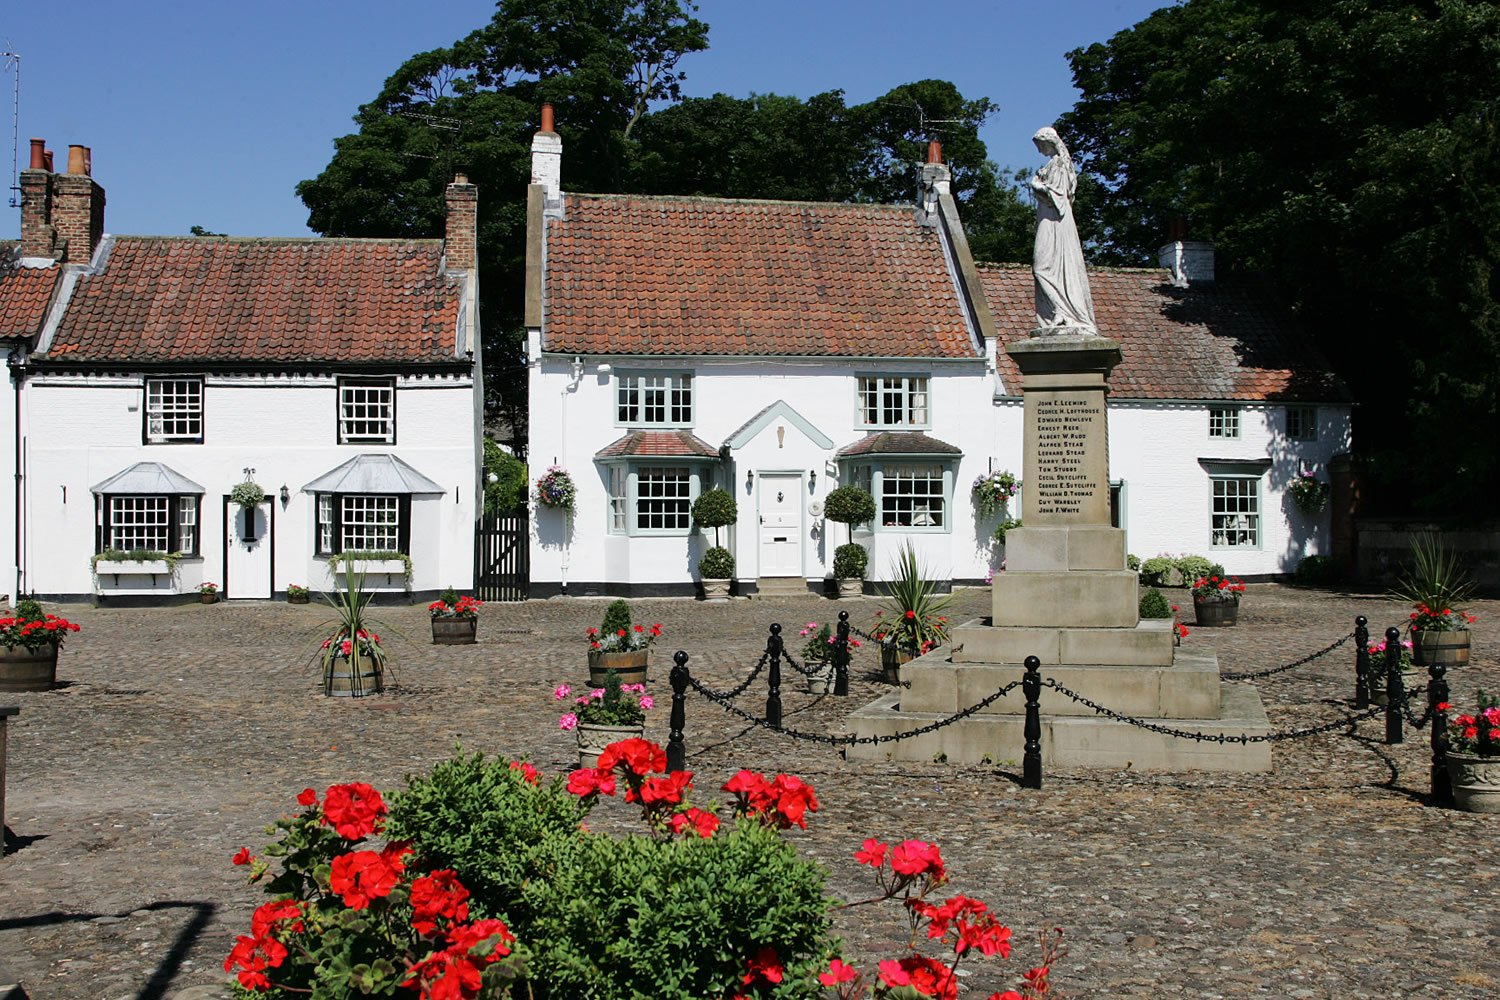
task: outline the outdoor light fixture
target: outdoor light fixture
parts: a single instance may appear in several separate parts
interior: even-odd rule
[[[283,507],[288,506],[290,499],[290,492],[288,486],[284,483],[280,488],[279,493],[279,497]]]
[[[753,488],[754,476],[753,468],[747,471],[746,484],[747,491]]]
[[[815,468],[810,470],[809,475],[809,485],[810,489],[816,489],[817,471]]]

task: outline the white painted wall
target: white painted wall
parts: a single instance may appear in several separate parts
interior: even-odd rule
[[[205,383],[205,440],[203,444],[142,445],[142,377],[46,374],[28,380],[22,399],[27,441],[25,504],[29,527],[23,562],[27,590],[48,594],[87,595],[98,589],[89,565],[95,543],[95,503],[89,488],[139,461],[160,462],[204,487],[200,558],[181,562],[176,579],[146,589],[190,589],[205,580],[223,584],[224,497],[251,466],[256,481],[274,497],[284,483],[290,489],[290,503],[274,502],[275,534],[274,590],[279,593],[291,582],[326,589],[331,583],[324,560],[314,557],[314,499],[301,488],[359,453],[392,453],[448,491],[443,497],[413,498],[411,541],[414,591],[472,587],[472,544],[478,477],[473,439],[475,382],[466,375],[397,379],[397,443],[393,446],[336,444],[336,382],[331,376],[210,376]],[[406,589],[398,577],[389,589]]]
[[[15,480],[16,467],[15,407],[16,397],[14,380],[8,376],[9,368],[5,367],[0,373],[0,457],[0,475],[5,478],[0,487],[0,597],[13,606],[17,596],[17,581],[15,551],[17,518]],[[13,349],[8,346],[0,346],[0,364],[7,365]]]
[[[989,569],[988,546],[978,544],[968,485],[985,468],[996,444],[991,381],[980,358],[962,362],[813,359],[692,359],[679,364],[657,359],[585,358],[583,378],[575,385],[571,373],[572,356],[542,355],[533,331],[530,409],[530,467],[533,481],[552,463],[566,467],[579,487],[576,510],[570,530],[564,514],[538,507],[533,517],[532,578],[534,582],[689,584],[696,579],[696,561],[713,539],[710,531],[703,537],[626,537],[607,533],[607,471],[594,461],[595,454],[633,429],[615,424],[614,377],[621,371],[693,371],[695,376],[695,423],[691,431],[716,449],[770,403],[783,400],[835,444],[822,449],[787,420],[776,421],[716,470],[739,501],[740,518],[732,533],[737,579],[754,580],[759,574],[757,496],[746,483],[746,471],[797,472],[803,499],[803,577],[816,581],[828,575],[833,549],[845,541],[843,526],[812,517],[808,507],[839,485],[832,464],[837,450],[867,435],[856,421],[856,377],[870,373],[928,374],[932,380],[932,427],[923,432],[962,449],[953,496],[951,534],[908,534],[879,530],[864,540],[871,549],[869,579],[884,579],[899,543],[910,537],[934,576],[982,580]],[[782,440],[774,432],[779,424],[787,429]],[[597,372],[602,362],[613,367],[610,373]],[[980,526],[980,538],[987,540],[990,528]]]

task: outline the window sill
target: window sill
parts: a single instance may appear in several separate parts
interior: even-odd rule
[[[171,564],[165,560],[100,560],[95,565],[95,571],[100,575],[166,575],[172,572]]]

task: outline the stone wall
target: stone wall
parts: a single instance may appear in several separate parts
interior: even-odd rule
[[[1478,586],[1487,591],[1500,591],[1500,522],[1457,526],[1436,521],[1417,519],[1356,519],[1355,526],[1357,545],[1357,579],[1371,585],[1388,585],[1395,581],[1403,566],[1409,564],[1412,539],[1423,534],[1437,535],[1447,548],[1455,552]]]

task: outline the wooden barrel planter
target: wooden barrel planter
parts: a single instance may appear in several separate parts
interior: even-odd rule
[[[628,739],[641,737],[645,728],[641,725],[614,726],[595,724],[579,723],[576,730],[579,764],[581,768],[591,768],[597,765],[599,755],[609,744]]]
[[[898,684],[902,681],[900,667],[914,659],[916,654],[893,645],[881,645],[882,680],[887,683]]]
[[[300,594],[289,594],[287,598],[288,604],[299,605],[306,605],[310,603],[309,595],[305,593]]]
[[[477,618],[431,618],[433,644],[446,645],[475,644],[477,634]]]
[[[0,692],[19,691],[47,691],[55,684],[58,647],[50,643],[34,651],[20,646],[12,648],[0,647]]]
[[[362,697],[383,692],[383,671],[371,659],[361,659],[359,673],[354,672],[351,659],[340,656],[333,659],[324,674],[324,694],[333,697]]]
[[[1468,666],[1470,653],[1470,632],[1466,630],[1436,631],[1427,630],[1412,630],[1412,650],[1413,662],[1420,666],[1442,665],[1449,668]]]
[[[1238,600],[1211,600],[1205,601],[1195,597],[1194,605],[1196,624],[1201,627],[1223,627],[1237,625]]]
[[[645,684],[648,678],[649,649],[631,651],[618,651],[614,652],[592,651],[588,653],[588,662],[591,686],[596,688],[604,685],[605,674],[610,670],[614,670],[618,675],[621,684]]]

